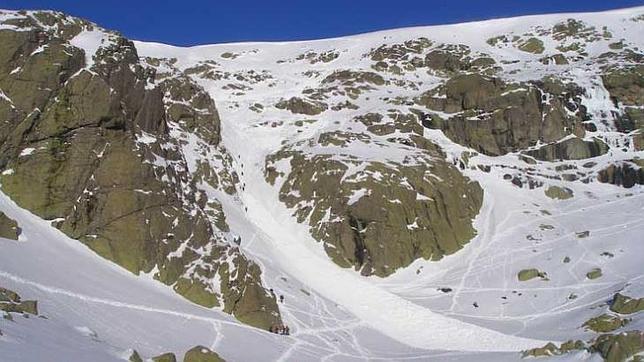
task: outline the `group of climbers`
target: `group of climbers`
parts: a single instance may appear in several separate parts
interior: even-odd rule
[[[273,333],[283,335],[290,335],[290,328],[287,326],[280,324],[273,324],[269,329],[270,332]]]

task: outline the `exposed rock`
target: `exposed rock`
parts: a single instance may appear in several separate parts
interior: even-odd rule
[[[22,300],[20,296],[16,292],[0,287],[0,310],[9,313],[20,313],[25,314],[38,315],[37,301],[33,300]]]
[[[140,356],[138,352],[135,350],[131,350],[130,357],[129,355],[128,361],[131,362],[143,362],[143,360]]]
[[[608,146],[602,141],[596,138],[590,141],[586,141],[576,137],[572,137],[560,142],[551,143],[534,150],[525,151],[526,154],[539,160],[546,161],[573,160],[577,160],[590,158],[605,154],[608,150]]]
[[[590,235],[590,231],[584,231],[580,232],[577,232],[576,235],[577,238],[585,238],[589,236]]]
[[[16,292],[0,287],[0,302],[12,302],[19,303],[20,301],[20,297]]]
[[[425,57],[425,65],[432,69],[445,72],[456,72],[466,70],[470,67],[469,58],[463,57],[466,52],[458,51],[451,51],[448,49],[441,49],[437,50],[434,50],[428,53]]]
[[[439,155],[418,165],[390,164],[353,160],[349,159],[344,163],[325,155],[310,155],[295,151],[282,151],[267,158],[266,175],[268,181],[274,180],[269,172],[281,159],[290,159],[292,173],[286,175],[280,191],[280,200],[293,210],[299,222],[308,222],[313,236],[324,244],[327,254],[340,266],[353,267],[365,275],[386,276],[420,258],[435,260],[457,251],[475,235],[471,223],[480,208],[482,193],[479,185],[466,179],[455,167],[443,161]],[[362,171],[350,174],[348,165],[358,165]],[[422,147],[434,148],[429,154],[435,154],[435,146],[421,142]]]
[[[573,197],[574,195],[573,191],[570,189],[565,187],[555,186],[549,186],[545,191],[545,195],[552,199],[565,200]]]
[[[629,132],[637,130],[633,138],[634,145],[636,150],[644,150],[644,111],[640,108],[644,101],[644,65],[638,64],[630,66],[619,67],[608,69],[602,77],[603,82],[611,97],[616,106],[623,106],[623,112],[617,119],[617,127],[620,132]]]
[[[559,353],[559,349],[554,343],[550,342],[545,345],[546,346],[534,348],[523,352],[522,355],[524,357],[546,357],[553,356]]]
[[[30,42],[30,32],[0,31],[0,87],[7,97],[0,97],[0,118],[6,121],[0,128],[0,171],[8,169],[13,171],[0,173],[2,190],[18,204],[45,219],[57,219],[56,227],[72,238],[80,240],[97,253],[136,274],[158,270],[154,277],[194,302],[209,307],[219,307],[260,328],[281,321],[276,302],[262,286],[259,267],[245,258],[239,248],[226,241],[228,228],[218,200],[206,200],[204,191],[197,186],[202,182],[229,193],[235,193],[235,173],[212,168],[206,159],[193,166],[185,156],[185,147],[190,147],[180,136],[187,131],[196,137],[199,150],[187,150],[204,154],[216,164],[230,165],[230,156],[218,146],[220,138],[219,119],[214,102],[203,89],[165,60],[141,61],[133,43],[117,34],[106,32],[104,41],[90,60],[83,50],[70,45],[63,35],[67,26],[88,27],[84,23],[69,25],[65,21],[47,41],[41,52],[33,52],[39,44]],[[174,73],[157,74],[157,69],[149,64],[160,64],[165,71],[172,68]],[[91,60],[91,69],[82,69]],[[38,28],[40,23],[34,21],[32,26]]]
[[[542,58],[540,60],[542,63],[548,65],[548,64],[563,65],[569,64],[568,60],[567,59],[563,54],[559,53],[553,55]]]
[[[361,83],[369,83],[375,85],[384,85],[385,82],[382,76],[376,73],[372,72],[362,72],[347,70],[343,70],[339,71],[336,71],[326,77],[322,80],[322,84],[340,83],[345,86],[350,86]]]
[[[622,319],[618,317],[607,314],[603,314],[599,316],[592,318],[585,322],[583,326],[588,329],[592,331],[600,333],[604,333],[611,332],[620,328],[626,325],[630,321],[626,319]]]
[[[432,46],[432,42],[426,38],[422,37],[421,38],[409,40],[402,43],[394,44],[387,44],[371,50],[367,55],[372,61],[376,62],[371,68],[380,71],[386,71],[395,74],[401,74],[405,71],[411,71],[426,66],[422,56],[426,49]]]
[[[21,233],[21,229],[16,221],[10,218],[0,211],[0,238],[4,238],[12,240],[18,240]]]
[[[546,273],[542,272],[535,268],[531,268],[529,269],[524,269],[518,272],[517,277],[519,281],[527,281],[536,278],[546,279]]]
[[[586,278],[590,279],[591,280],[599,278],[602,276],[602,272],[601,268],[593,268],[593,269],[586,273]]]
[[[152,358],[152,361],[155,362],[177,362],[176,357],[173,353],[165,353],[158,356]]]
[[[602,77],[604,85],[609,92],[613,100],[616,104],[620,103],[624,105],[633,106],[641,106],[644,102],[644,64],[619,68],[609,69]]]
[[[611,165],[600,171],[598,175],[598,181],[604,183],[608,183],[626,188],[631,188],[637,184],[644,185],[644,169],[638,164],[632,162],[623,162]],[[642,163],[640,160],[634,162]]]
[[[523,51],[526,52],[536,54],[541,54],[545,50],[543,42],[539,39],[533,37],[520,42],[519,41],[518,48],[518,49]]]
[[[403,60],[411,58],[411,56],[421,54],[424,50],[432,45],[432,42],[426,38],[421,38],[405,41],[404,43],[388,45],[383,45],[371,51],[369,55],[371,59],[376,62],[386,60]]]
[[[292,97],[292,98],[278,102],[275,106],[280,109],[286,109],[296,114],[317,115],[328,109],[328,105],[322,102],[306,100],[298,97]]]
[[[311,51],[301,54],[295,58],[298,60],[308,60],[310,64],[323,63],[327,63],[331,62],[339,57],[341,55],[337,51],[333,51],[329,50],[331,51],[327,51],[320,53],[318,53]]]
[[[187,351],[184,357],[183,362],[224,362],[224,360],[216,353],[205,347],[201,346],[197,346]]]
[[[415,101],[431,110],[455,114],[445,121],[433,116],[429,124],[430,128],[440,129],[452,140],[488,155],[500,155],[536,145],[538,141],[548,143],[557,141],[571,134],[584,135],[582,123],[586,110],[580,106],[582,90],[573,84],[564,85],[549,78],[542,81],[523,84],[508,84],[497,78],[490,78],[477,74],[463,74],[450,78],[445,85],[425,93]],[[546,105],[542,101],[543,93],[548,93],[550,100]]]
[[[631,314],[639,312],[644,310],[644,298],[634,298],[617,293],[616,292],[610,305],[610,310],[616,313],[623,314]]]
[[[574,351],[580,350],[584,350],[586,346],[583,341],[577,340],[578,341],[569,340],[569,341],[562,343],[558,348],[554,343],[550,342],[545,345],[545,346],[532,349],[522,352],[522,357],[545,357],[561,355]]]
[[[598,337],[591,346],[591,350],[600,353],[603,358],[608,362],[618,362],[625,361],[632,356],[644,350],[644,332],[640,331],[629,331],[624,333],[614,334],[604,334]]]

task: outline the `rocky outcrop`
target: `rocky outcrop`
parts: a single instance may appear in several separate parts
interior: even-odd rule
[[[298,221],[308,223],[313,236],[323,244],[328,255],[340,266],[353,267],[364,275],[386,276],[420,258],[436,260],[459,250],[476,234],[471,224],[481,206],[482,191],[479,185],[463,176],[454,166],[445,162],[436,149],[429,154],[437,156],[428,158],[416,165],[395,164],[361,161],[353,159],[343,162],[326,155],[310,155],[292,150],[285,150],[270,156],[266,164],[266,177],[269,182],[274,183],[277,177],[281,177],[280,200],[293,210]],[[288,160],[292,172],[285,174],[276,166],[282,160]]]
[[[523,357],[544,357],[557,356],[572,352],[586,349],[586,346],[584,342],[580,340],[572,341],[574,340],[570,340],[565,342],[558,346],[551,342],[541,347],[534,348],[526,351],[521,352]]]
[[[629,331],[624,333],[612,334],[604,334],[598,337],[591,346],[591,351],[597,352],[608,362],[616,362],[625,361],[629,358],[642,351],[644,351],[644,332],[640,331]]]
[[[152,358],[151,360],[154,362],[178,362],[174,353],[165,353],[163,354],[162,354]]]
[[[602,77],[603,82],[615,105],[622,108],[623,112],[617,117],[616,122],[617,129],[622,132],[627,132],[636,131],[633,137],[633,142],[636,150],[644,150],[644,111],[640,108],[644,103],[644,66],[640,64],[623,67],[617,67],[608,69]]]
[[[549,78],[539,82],[509,84],[497,78],[492,78],[477,74],[460,74],[449,79],[444,85],[425,93],[416,99],[416,103],[431,110],[454,115],[445,120],[436,115],[427,117],[426,127],[440,129],[453,141],[472,148],[482,153],[495,156],[532,147],[539,141],[547,143],[555,142],[571,134],[584,136],[582,121],[585,116],[585,109],[581,107],[579,97],[583,90],[571,84],[566,85]],[[542,102],[545,97],[549,98],[549,103]]]
[[[546,279],[546,273],[539,270],[535,268],[531,268],[529,269],[524,269],[518,272],[517,277],[518,281],[527,281],[535,278]]]
[[[644,170],[642,167],[644,163],[642,160],[631,160],[629,163],[628,161],[610,165],[599,172],[598,177],[599,182],[612,184],[626,188],[631,188],[637,184],[644,185]]]
[[[602,273],[602,269],[600,268],[594,268],[592,269],[586,273],[586,278],[591,280],[600,278],[603,274]]]
[[[577,137],[571,137],[559,142],[556,142],[545,145],[533,150],[526,151],[523,153],[542,161],[580,160],[599,156],[605,154],[608,150],[608,146],[602,140],[595,138],[591,140],[584,140]]]
[[[281,320],[274,296],[262,287],[260,267],[247,259],[227,237],[228,228],[217,200],[207,199],[200,181],[230,193],[235,193],[235,178],[226,170],[215,171],[206,163],[193,164],[186,156],[188,144],[182,139],[187,133],[196,136],[199,151],[219,159],[224,166],[229,158],[218,145],[220,137],[218,117],[214,102],[204,90],[188,78],[179,74],[160,74],[155,67],[140,60],[133,43],[117,34],[103,31],[104,39],[95,54],[87,54],[68,40],[85,31],[98,30],[85,22],[74,22],[56,12],[56,27],[44,28],[37,22],[29,23],[34,15],[24,15],[27,26],[13,30],[0,29],[0,87],[5,97],[0,97],[0,118],[6,120],[0,128],[0,165],[2,190],[21,206],[47,220],[55,220],[54,225],[69,236],[84,243],[97,253],[136,274],[154,272],[153,276],[193,302],[209,307],[218,307],[249,324],[265,329]],[[33,40],[35,35],[44,32],[49,35]]]
[[[21,233],[21,229],[16,221],[10,218],[0,211],[0,238],[3,238],[13,240],[18,240]]]
[[[574,195],[573,191],[570,189],[565,187],[555,186],[549,186],[545,191],[545,195],[551,199],[564,200],[572,198]]]
[[[616,313],[623,314],[631,314],[640,312],[644,310],[644,298],[633,298],[616,292],[610,305],[610,310]]]
[[[37,301],[33,300],[22,300],[19,294],[11,290],[0,287],[0,311],[3,311],[7,313],[18,313],[25,314],[38,315]]]
[[[628,319],[624,319],[614,316],[607,314],[603,314],[601,315],[590,319],[584,323],[583,327],[594,332],[601,333],[606,333],[614,331],[628,324]]]
[[[186,362],[226,362],[218,354],[205,347],[201,346],[197,346],[186,352],[183,361]]]
[[[292,98],[278,102],[275,106],[275,108],[288,110],[295,114],[316,115],[320,114],[328,108],[326,104],[321,102],[308,100],[297,97],[292,97]]]

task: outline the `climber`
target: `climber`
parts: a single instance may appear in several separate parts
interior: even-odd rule
[[[424,128],[432,128],[432,118],[430,114],[424,113],[423,113],[421,118],[421,122]]]

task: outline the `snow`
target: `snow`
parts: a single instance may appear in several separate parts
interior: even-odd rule
[[[94,63],[93,58],[99,48],[103,46],[106,40],[108,40],[108,36],[105,32],[98,29],[92,30],[83,30],[77,35],[69,41],[71,45],[80,48],[84,50],[85,54],[85,68],[90,69]]]
[[[146,132],[143,131],[142,130],[140,135],[137,135],[137,142],[145,144],[152,144],[157,142],[157,138],[152,135]]]
[[[353,190],[353,192],[350,196],[348,203],[348,205],[351,205],[355,203],[360,200],[364,196],[369,194],[369,190],[365,189],[356,189],[358,190]]]
[[[37,149],[29,147],[22,150],[20,154],[21,157],[25,156],[29,156],[29,155],[33,154],[33,152]]]
[[[177,58],[176,66],[183,70],[213,60],[220,64],[212,69],[245,75],[251,70],[273,77],[265,81],[238,82],[247,87],[242,94],[228,86],[231,80],[192,77],[215,98],[222,122],[222,144],[235,159],[233,165],[244,187],[236,196],[202,185],[209,198],[221,200],[230,229],[242,238],[241,250],[261,265],[264,283],[287,300],[279,305],[283,318],[293,332],[291,336],[276,336],[244,325],[223,312],[195,306],[152,278],[156,270],[138,277],[101,258],[0,194],[0,210],[19,222],[24,232],[20,243],[0,239],[0,283],[38,301],[46,320],[32,317],[2,328],[10,337],[0,337],[0,348],[8,359],[42,360],[50,351],[61,360],[120,360],[132,347],[146,357],[170,351],[180,354],[198,344],[210,347],[228,360],[333,361],[358,360],[518,360],[520,350],[569,339],[587,339],[592,335],[578,326],[604,308],[607,297],[618,291],[637,296],[644,294],[641,236],[643,232],[644,190],[640,185],[628,190],[605,184],[557,181],[554,167],[565,164],[581,167],[587,160],[531,164],[540,182],[572,188],[576,197],[565,201],[550,200],[542,189],[521,189],[502,179],[504,174],[526,166],[513,154],[498,157],[472,156],[463,173],[480,183],[485,191],[483,207],[474,223],[478,235],[460,251],[437,261],[418,260],[387,278],[363,277],[353,270],[339,268],[312,237],[307,226],[298,223],[277,196],[285,177],[278,177],[274,187],[264,181],[265,158],[285,146],[313,155],[327,155],[348,166],[343,181],[357,182],[366,176],[366,163],[377,161],[389,165],[427,162],[427,156],[413,147],[388,142],[386,138],[404,136],[400,133],[351,141],[341,146],[322,146],[315,142],[323,132],[348,131],[365,134],[367,127],[351,119],[366,112],[409,111],[405,105],[383,104],[383,97],[413,97],[440,84],[441,79],[422,70],[385,76],[391,84],[369,90],[353,101],[359,110],[327,111],[311,118],[274,108],[279,99],[302,95],[302,90],[319,88],[321,78],[340,69],[371,70],[371,61],[363,56],[376,47],[426,36],[435,43],[462,43],[497,60],[503,66],[499,76],[516,81],[538,79],[551,74],[577,82],[588,90],[582,101],[594,121],[621,108],[613,104],[600,79],[600,67],[583,61],[561,66],[540,64],[539,58],[555,53],[556,43],[544,36],[546,53],[538,55],[521,52],[512,47],[491,47],[485,40],[496,35],[528,33],[574,17],[598,28],[608,26],[615,40],[625,38],[641,49],[644,22],[623,23],[644,11],[643,7],[599,13],[542,15],[452,25],[399,29],[332,39],[299,42],[219,44],[185,48],[135,41],[140,56]],[[194,172],[200,162],[209,162],[216,170],[225,167],[195,134],[183,132],[177,124],[169,124],[171,136],[181,140],[181,147],[189,172]],[[88,69],[93,63],[92,57],[110,36],[98,28],[78,34],[70,43],[85,50]],[[441,147],[449,161],[458,161],[467,149],[450,141],[439,130],[425,130],[423,136]],[[586,169],[593,175],[611,162],[644,156],[629,147],[613,147],[611,153],[592,159],[598,164]],[[625,138],[609,124],[596,123],[599,129],[588,136],[603,136],[610,145],[622,145]],[[332,62],[311,64],[295,57],[309,51],[320,53],[333,50],[341,55]],[[547,272],[549,280],[517,281],[517,272],[531,266]],[[606,52],[608,40],[587,46],[591,57]],[[272,165],[287,175],[292,169],[287,158]],[[141,131],[136,141],[146,144],[158,142],[154,136]],[[584,274],[600,266],[604,277],[589,281]],[[357,188],[350,197],[349,204],[356,202],[369,191]],[[346,99],[332,93],[326,101],[330,106]],[[423,82],[415,89],[395,85],[399,82]],[[628,328],[643,328],[644,321],[636,318]],[[259,114],[248,108],[257,102],[265,107]],[[306,118],[316,119],[298,128],[293,124]],[[493,166],[490,174],[476,170],[477,166]],[[183,243],[171,256],[180,256],[188,245]],[[233,59],[220,57],[226,51],[240,55]],[[591,231],[588,238],[578,239],[576,232]],[[416,200],[431,202],[429,197],[417,192]],[[157,157],[155,164],[170,165],[170,161]],[[589,359],[588,354],[580,353],[569,358]],[[383,174],[373,173],[368,176],[380,181]],[[306,72],[319,72],[319,77],[304,76]],[[408,230],[421,227],[410,220]],[[26,148],[20,154],[26,156],[35,150]],[[437,290],[444,287],[453,289],[448,293]],[[78,354],[92,352],[91,358]],[[328,209],[324,220],[332,218]],[[570,263],[561,262],[568,255]]]

